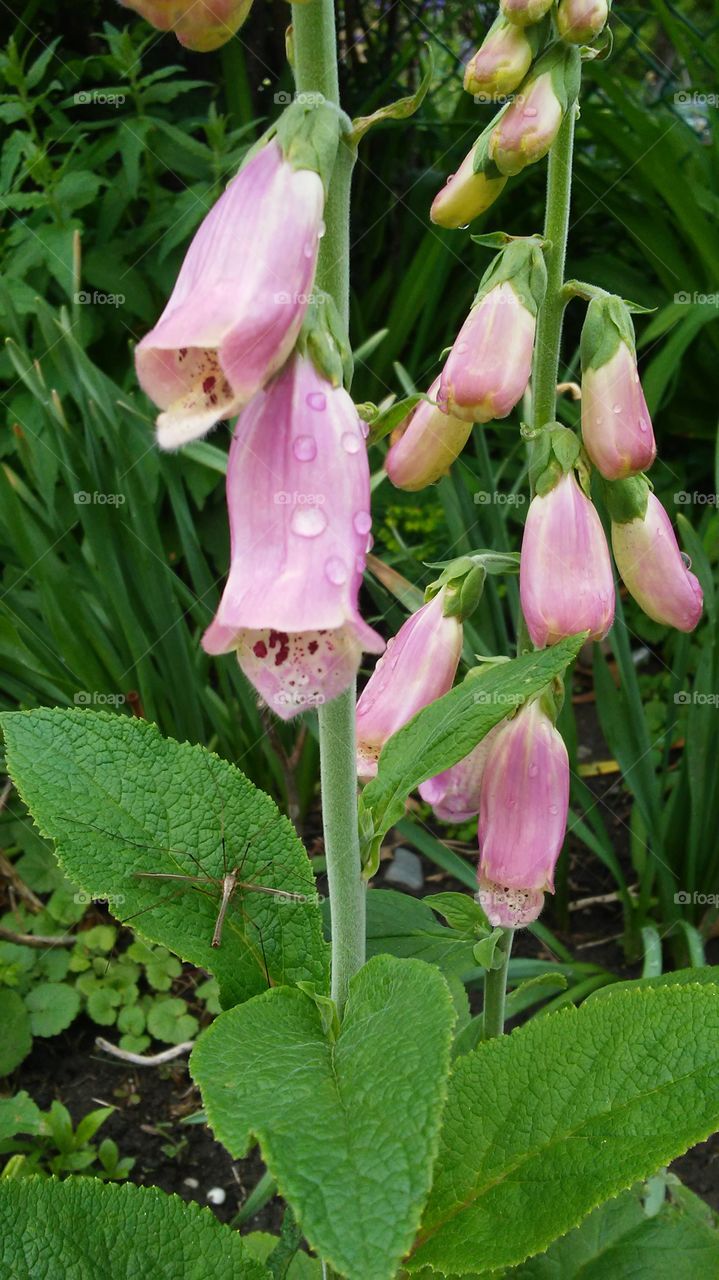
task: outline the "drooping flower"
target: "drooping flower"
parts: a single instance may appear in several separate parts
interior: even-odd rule
[[[504,726],[494,726],[470,754],[453,766],[420,785],[419,794],[424,801],[430,804],[436,817],[448,823],[458,823],[466,821],[479,814],[481,784],[487,759],[493,743]]]
[[[252,0],[119,0],[122,4],[136,11],[159,31],[173,31],[182,45],[196,52],[208,52],[219,48],[232,38],[243,24],[251,8]]]
[[[569,795],[569,761],[564,741],[538,699],[524,706],[501,730],[493,742],[485,765],[480,796],[479,837],[479,900],[492,924],[514,927],[534,921],[542,908],[544,891],[554,891],[554,870],[566,829]]]
[[[613,622],[615,603],[614,583],[610,555],[599,515],[591,501],[582,491],[570,469],[548,492],[534,496],[529,508],[523,535],[520,569],[520,591],[521,605],[532,641],[538,648],[586,630],[595,641],[606,635]]]
[[[526,30],[510,22],[500,13],[487,34],[481,46],[467,64],[464,77],[464,88],[474,96],[487,100],[512,93],[522,81],[530,68],[534,53],[532,43]]]
[[[553,0],[500,0],[500,11],[509,21],[521,26],[527,26],[539,22],[552,6]]]
[[[590,42],[603,30],[608,20],[610,5],[609,0],[560,0],[557,11],[557,26],[561,38],[572,43],[583,44]]]
[[[231,449],[226,479],[231,541],[231,571],[215,618],[202,639],[205,650],[213,655],[236,650],[241,668],[273,711],[283,719],[331,700],[352,683],[363,651],[378,653],[384,649],[383,639],[360,618],[357,604],[371,524],[368,460],[359,418],[348,393],[324,380],[307,357],[297,354],[266,389],[258,393],[239,418]]]
[[[494,260],[482,281],[477,296],[446,361],[440,380],[438,403],[444,412],[469,421],[482,423],[506,417],[525,393],[531,370],[537,310],[543,299],[546,286],[546,272],[542,253],[535,241],[516,241]]]
[[[314,279],[324,201],[323,183],[317,171],[294,167],[285,157],[279,142],[275,139],[262,148],[236,176],[200,226],[187,253],[173,291],[161,318],[136,348],[137,377],[144,390],[162,411],[158,418],[158,440],[162,447],[173,448],[204,434],[221,419],[235,415],[286,361],[300,333]]]
[[[458,618],[443,615],[446,588],[442,588],[432,599],[409,617],[395,637],[388,642],[386,652],[380,659],[357,704],[357,747],[358,777],[368,779],[376,774],[379,755],[386,741],[420,710],[449,691],[454,680],[462,650],[463,628]]]
[[[655,495],[647,490],[645,515],[621,521],[612,519],[612,547],[619,572],[628,590],[646,614],[656,622],[687,632],[695,628],[701,616],[703,604],[703,593],[698,579],[691,571],[681,553],[668,515]]]
[[[591,460],[606,479],[615,480],[649,469],[656,457],[656,447],[651,421],[639,378],[635,353],[633,327],[628,309],[620,298],[594,298],[590,303],[582,333],[582,434],[586,450]]]
[[[483,134],[464,159],[456,173],[451,176],[435,198],[430,209],[430,218],[435,224],[448,229],[463,228],[487,210],[500,195],[508,179],[492,165],[486,170],[476,167],[481,158],[481,154],[486,148],[487,139]]]
[[[578,49],[570,45],[558,45],[542,56],[520,88],[515,99],[501,115],[493,129],[488,148],[489,155],[501,173],[511,176],[517,174],[528,165],[542,159],[549,151],[556,137],[565,114],[577,97],[579,86],[580,66]]]
[[[472,429],[472,423],[445,413],[434,403],[421,400],[398,430],[398,436],[389,449],[385,464],[386,473],[395,486],[410,491],[416,491],[434,483],[447,473],[467,442]],[[436,401],[439,391],[439,377],[428,390],[429,400]]]

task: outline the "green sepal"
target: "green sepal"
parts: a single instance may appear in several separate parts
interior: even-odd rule
[[[478,941],[473,948],[473,955],[477,964],[488,971],[498,969],[503,962],[503,956],[501,951],[497,955],[497,948],[504,935],[504,930],[496,927],[489,936]]]
[[[530,237],[522,236],[515,236],[502,231],[496,231],[487,233],[470,235],[470,239],[475,243],[484,247],[503,249],[518,240],[532,239],[545,248],[549,247],[550,243],[542,238],[541,234],[535,234]]]
[[[431,45],[426,45],[426,62],[420,83],[414,94],[401,98],[390,104],[379,108],[369,116],[353,119],[348,141],[355,146],[373,126],[391,120],[403,120],[413,115],[422,104],[431,84],[434,68],[434,61]]]
[[[493,259],[481,280],[479,288],[473,302],[474,307],[492,290],[503,283],[510,283],[525,308],[535,317],[544,300],[547,286],[547,272],[541,241],[536,237],[515,238]]]
[[[344,121],[343,115],[335,105],[326,101],[322,96],[305,94],[289,105],[282,114],[277,123],[276,135],[286,159],[296,169],[306,169],[319,173],[327,194]]]
[[[547,426],[533,438],[529,469],[530,479],[534,492],[539,496],[544,496],[551,491],[562,477],[575,468],[580,460],[581,444],[578,436],[570,429],[555,422]]]
[[[603,489],[605,500],[612,523],[627,523],[636,519],[644,519],[648,504],[648,498],[651,486],[644,473],[613,481],[603,480]]]
[[[337,307],[331,295],[320,290],[313,290],[297,345],[298,350],[310,358],[319,372],[335,387],[342,385],[349,386],[352,378],[353,366],[352,352]]]
[[[481,173],[488,179],[498,179],[506,176],[499,169],[489,154],[489,146],[492,133],[510,104],[506,103],[492,119],[478,139],[475,145],[473,155],[473,170],[475,174]]]
[[[634,328],[628,305],[616,295],[602,295],[592,298],[589,304],[581,335],[580,350],[583,374],[590,369],[596,369],[601,367],[614,356],[622,341],[634,355],[636,351]]]
[[[504,573],[519,573],[520,552],[499,552],[488,549],[479,549],[460,559],[471,561],[474,564],[482,565],[487,573],[491,575],[496,575]],[[456,558],[451,560],[438,562],[424,562],[427,568],[443,570],[449,566],[457,563]]]
[[[563,706],[565,695],[565,686],[564,679],[558,675],[545,689],[538,698],[542,710],[555,726]]]
[[[383,410],[371,405],[363,405],[358,408],[359,415],[370,424],[370,430],[367,442],[368,446],[375,444],[382,440],[404,421],[422,401],[435,405],[437,403],[424,393],[412,393]]]
[[[464,622],[475,610],[481,599],[487,574],[486,567],[466,555],[449,563],[437,580],[428,586],[425,594],[428,601],[444,589],[443,615],[447,617],[455,617]]]
[[[581,56],[579,50],[575,45],[554,45],[539,59],[532,74],[533,79],[547,70],[551,71],[553,88],[564,112],[578,99],[581,83]]]

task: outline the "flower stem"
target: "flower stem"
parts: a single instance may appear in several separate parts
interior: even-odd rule
[[[341,1016],[346,1001],[349,981],[365,962],[365,916],[366,888],[362,873],[358,834],[355,735],[355,690],[354,685],[319,710],[321,780],[324,838],[330,904],[332,949],[332,994]],[[311,0],[292,6],[295,81],[298,93],[318,94],[339,106],[334,0]],[[331,293],[346,326],[349,319],[349,233],[350,187],[354,156],[352,150],[341,140],[331,180],[325,212],[326,231],[320,249],[317,277],[319,286]]]
[[[503,1034],[504,1028],[507,976],[514,931],[510,927],[502,930],[502,935],[497,944],[496,951],[497,957],[501,962],[498,968],[486,970],[484,982],[483,1037],[484,1040]]]

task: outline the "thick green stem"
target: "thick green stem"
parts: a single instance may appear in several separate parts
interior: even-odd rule
[[[346,1001],[349,981],[365,962],[365,908],[366,888],[362,873],[358,835],[355,736],[355,690],[353,686],[319,711],[322,804],[325,849],[330,905],[332,945],[332,993],[341,1015]],[[334,0],[311,0],[306,4],[293,5],[293,56],[297,93],[318,94],[339,106]],[[346,325],[349,318],[349,228],[350,184],[354,157],[351,149],[341,142],[331,181],[325,213],[325,232],[320,251],[317,276],[318,285],[331,294]]]
[[[550,245],[545,254],[548,280],[546,297],[538,316],[532,383],[533,409],[532,424],[536,431],[554,420],[556,413],[556,391],[565,300],[563,293],[564,275],[571,200],[572,166],[575,124],[577,108],[573,105],[567,112],[549,156],[544,236]]]
[[[502,937],[497,944],[496,955],[501,962],[498,968],[486,971],[484,983],[483,1036],[485,1040],[503,1034],[504,1030],[506,991],[508,968],[513,938],[513,930],[509,928],[503,930]]]

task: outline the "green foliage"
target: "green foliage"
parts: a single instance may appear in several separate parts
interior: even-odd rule
[[[121,1181],[128,1177],[135,1163],[134,1158],[120,1157],[116,1142],[105,1137],[97,1146],[92,1140],[113,1111],[112,1107],[100,1108],[85,1115],[74,1130],[69,1112],[59,1101],[54,1101],[46,1113],[41,1113],[24,1092],[0,1103],[0,1157],[10,1157],[0,1178],[26,1178],[35,1175],[52,1175],[56,1177],[85,1173],[104,1180]]]
[[[229,1280],[270,1280],[264,1267],[246,1254],[240,1235],[221,1225],[209,1211],[153,1188],[142,1188],[129,1184],[104,1186],[101,1182],[85,1178],[60,1182],[32,1178],[21,1183],[9,1180],[0,1184],[0,1257],[5,1272],[17,1280],[36,1280],[39,1247],[47,1260],[44,1267],[44,1280],[64,1280],[71,1276],[84,1280],[101,1275],[110,1280],[126,1280],[131,1275],[153,1276],[153,1280],[205,1280],[209,1273],[221,1275]]]
[[[314,883],[306,854],[293,828],[272,802],[233,767],[203,749],[165,740],[149,723],[90,712],[42,710],[3,717],[10,771],[41,832],[55,840],[60,865],[92,896],[107,898],[110,908],[125,919],[131,915],[138,932],[217,976],[226,1006],[242,1000],[276,982],[310,981],[320,989],[326,981],[326,956]],[[238,903],[229,905],[221,947],[210,945],[219,905],[219,886],[202,877],[219,877],[236,866],[241,881],[271,888],[271,893],[237,888]],[[121,991],[104,986],[89,1011],[96,1020],[110,1026],[122,998]],[[198,882],[152,879],[157,873],[194,877]],[[225,828],[231,835],[227,866],[223,865]],[[282,894],[300,894],[299,901],[287,900]],[[160,1017],[159,1025],[168,1032],[168,1020]],[[149,970],[157,975],[157,962]]]
[[[431,965],[384,956],[373,959],[353,978],[340,1034],[335,1042],[325,1034],[317,1005],[298,990],[275,989],[220,1016],[198,1042],[191,1059],[191,1072],[201,1087],[209,1121],[215,1133],[237,1159],[247,1152],[253,1136],[258,1138],[266,1164],[277,1179],[311,1246],[343,1273],[372,1280],[392,1280],[401,1257],[410,1245],[429,1189],[446,1082],[454,1011],[444,980]]]
[[[459,1057],[451,1081],[433,1187],[409,1270],[429,1265],[448,1272],[467,1270],[486,1272],[519,1263],[573,1227],[595,1207],[713,1132],[719,1122],[719,1102],[716,1089],[718,1000],[716,987],[676,986],[613,995],[530,1022],[509,1036],[482,1043],[476,1051]],[[512,1223],[512,1231],[497,1231],[497,1222]]]

